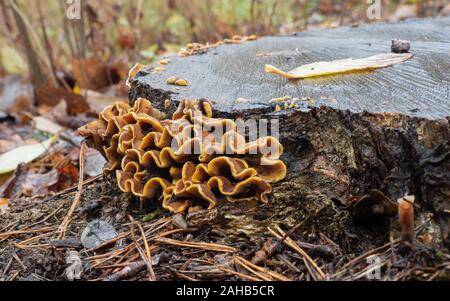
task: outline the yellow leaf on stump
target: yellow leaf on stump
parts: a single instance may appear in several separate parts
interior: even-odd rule
[[[312,64],[303,65],[288,72],[285,72],[271,65],[265,65],[265,72],[277,74],[288,79],[298,79],[344,73],[355,71],[371,70],[375,69],[388,67],[405,61],[413,57],[413,55],[409,53],[402,53],[398,54],[394,53],[387,53],[385,54],[380,54],[361,59],[345,59],[326,62],[326,61],[311,63]]]

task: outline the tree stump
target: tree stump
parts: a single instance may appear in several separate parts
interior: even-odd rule
[[[148,98],[157,108],[171,112],[181,99],[211,99],[216,115],[232,118],[280,119],[280,140],[286,149],[283,158],[289,168],[286,179],[275,185],[270,204],[245,209],[242,204],[230,204],[218,209],[223,218],[219,228],[234,238],[259,239],[269,225],[282,224],[288,228],[304,221],[299,230],[310,235],[321,233],[348,250],[359,251],[388,241],[390,232],[396,231],[395,200],[406,195],[415,195],[419,213],[416,223],[429,213],[433,214],[434,235],[439,234],[438,242],[449,246],[450,172],[450,59],[450,18],[435,18],[391,24],[378,24],[303,32],[287,36],[267,37],[241,43],[210,48],[206,53],[185,57],[171,56],[165,71],[153,72],[155,67],[147,66],[131,79],[130,102],[140,97]],[[352,73],[293,81],[264,72],[264,64],[270,64],[287,71],[306,63],[349,58],[361,58],[390,51],[391,41],[395,38],[409,40],[414,57],[410,60],[394,66],[369,72]],[[286,96],[299,99],[300,107],[286,108],[269,100]],[[182,87],[167,84],[167,79],[173,76],[186,79],[190,85]],[[172,104],[168,108],[166,99]],[[277,104],[282,110],[275,110]]]

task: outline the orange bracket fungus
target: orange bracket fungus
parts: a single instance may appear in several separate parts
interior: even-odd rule
[[[128,104],[118,102],[104,109],[97,120],[79,129],[80,134],[104,155],[108,162],[104,169],[106,174],[115,172],[120,190],[134,195],[143,200],[155,200],[162,199],[162,206],[174,213],[178,213],[201,208],[212,208],[221,203],[257,199],[267,204],[272,188],[271,184],[284,178],[286,174],[286,165],[279,159],[284,149],[277,139],[271,136],[266,136],[247,142],[244,135],[240,133],[237,122],[231,119],[213,118],[211,102],[203,101],[183,100],[170,119],[164,119],[164,114],[153,107],[150,101],[139,98],[131,108]]]

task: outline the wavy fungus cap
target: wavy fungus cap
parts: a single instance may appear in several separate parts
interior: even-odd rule
[[[236,123],[230,119],[213,118],[211,103],[206,101],[183,100],[170,119],[164,119],[164,114],[152,107],[150,100],[139,98],[132,107],[119,102],[107,107],[99,115],[98,120],[80,128],[79,133],[104,155],[108,162],[104,169],[106,173],[116,172],[118,185],[121,191],[133,194],[143,200],[162,199],[162,206],[174,213],[183,212],[190,208],[202,207],[211,209],[222,202],[231,202],[257,199],[266,204],[269,200],[269,196],[272,190],[271,183],[282,180],[286,174],[286,165],[279,159],[283,151],[283,147],[275,137],[261,137],[254,141],[246,142],[244,137],[237,131]],[[264,149],[271,149],[269,153],[260,151]]]

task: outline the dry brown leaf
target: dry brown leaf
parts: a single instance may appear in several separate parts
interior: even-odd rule
[[[100,57],[91,57],[89,58],[74,58],[71,62],[73,73],[79,88],[98,91],[111,85],[116,84],[122,80],[126,76],[127,66],[123,63],[119,61],[118,62],[110,63],[104,62]]]
[[[303,65],[288,72],[285,72],[273,66],[269,65],[265,65],[265,72],[277,74],[289,79],[300,79],[334,74],[345,73],[355,71],[370,70],[387,67],[397,64],[412,58],[413,54],[407,53],[396,54],[394,53],[388,53],[384,54],[381,54],[361,59],[345,59],[326,62],[316,62],[311,64]]]
[[[56,141],[56,136],[54,136],[49,139],[43,142],[38,144],[28,145],[22,146],[8,152],[0,155],[0,174],[7,173],[16,169],[17,166],[22,163],[28,163],[36,159],[46,152],[49,147]]]
[[[64,88],[55,86],[49,83],[39,88],[36,93],[36,102],[39,107],[43,106],[47,108],[52,108],[57,105],[62,101],[65,101],[67,104],[67,113],[74,115],[90,111],[90,108],[83,96],[72,92]]]

